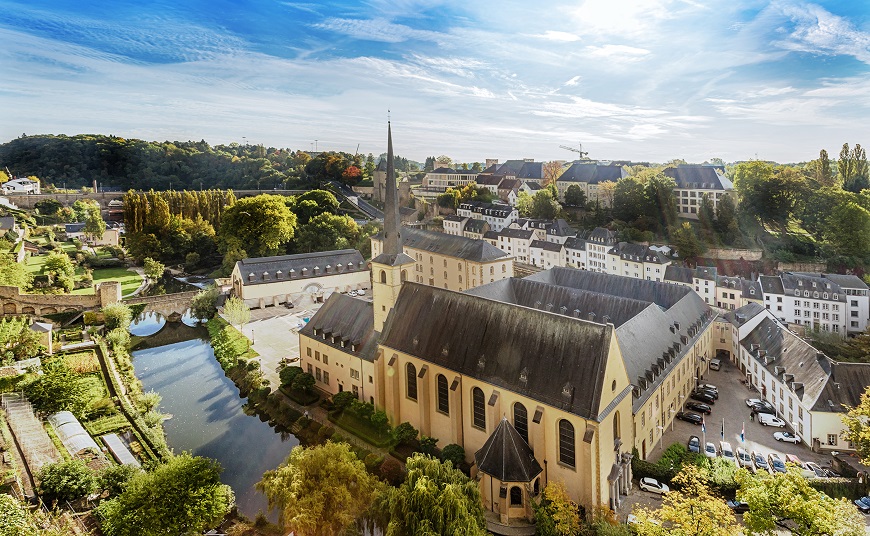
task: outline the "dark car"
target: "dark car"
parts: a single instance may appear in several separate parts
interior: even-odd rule
[[[709,404],[715,404],[715,399],[709,392],[705,391],[694,391],[690,394],[690,398],[695,400]]]
[[[733,512],[738,513],[744,513],[749,511],[749,507],[748,503],[740,501],[732,500],[728,500],[727,503],[729,508],[731,508]]]
[[[690,401],[685,404],[685,408],[693,411],[707,415],[711,414],[712,408],[707,404],[699,402]]]
[[[694,390],[697,392],[703,392],[707,393],[715,399],[719,399],[719,394],[718,390],[705,387],[698,387]]]
[[[700,453],[700,439],[696,436],[690,436],[687,444],[687,448],[688,452]]]
[[[769,402],[765,402],[760,404],[753,404],[751,407],[751,411],[755,413],[763,413],[767,414],[776,415],[776,410]]]
[[[701,415],[691,412],[683,412],[681,411],[676,413],[676,418],[696,425],[700,425],[703,419]]]
[[[863,513],[870,513],[870,496],[866,496],[860,498],[853,501],[857,508]]]

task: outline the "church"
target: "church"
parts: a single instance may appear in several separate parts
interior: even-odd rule
[[[369,305],[336,293],[299,333],[303,367],[319,377],[317,386],[328,393],[349,390],[386,412],[392,425],[408,421],[424,435],[437,438],[440,447],[453,443],[462,445],[481,490],[489,530],[495,533],[523,530],[533,534],[531,502],[551,480],[562,482],[573,500],[586,507],[618,507],[631,485],[630,461],[635,447],[642,458],[651,451],[708,365],[714,314],[696,293],[684,287],[569,268],[554,268],[523,279],[508,277],[461,291],[412,280],[416,260],[405,253],[392,168],[392,138],[388,127],[388,163],[384,229],[378,255],[370,261],[373,303]]]

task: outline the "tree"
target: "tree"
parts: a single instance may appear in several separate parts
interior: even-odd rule
[[[12,254],[0,252],[0,286],[12,286],[17,287],[22,291],[29,287],[32,281],[32,275],[26,269],[23,263],[18,263]]]
[[[692,464],[686,464],[672,481],[679,488],[664,495],[662,507],[657,510],[650,510],[644,507],[636,508],[633,512],[637,519],[634,529],[639,536],[656,536],[666,534],[674,536],[735,536],[742,533],[733,513],[726,502],[712,493],[707,484],[707,476],[705,471]]]
[[[836,249],[839,254],[850,256],[863,257],[870,253],[870,212],[856,203],[848,202],[834,207],[827,219],[827,228],[824,234],[826,238]]]
[[[0,320],[0,366],[8,364],[12,362],[30,358],[35,356],[42,350],[41,339],[40,335],[31,329],[28,320],[24,318],[11,318]]]
[[[446,155],[439,155],[435,160],[435,167],[438,168],[444,167],[449,168],[452,166],[453,162],[452,158]]]
[[[458,468],[465,460],[465,449],[460,445],[453,443],[454,444],[449,444],[444,447],[441,452],[442,461],[452,463],[453,467]]]
[[[128,486],[131,479],[143,471],[139,468],[131,465],[113,465],[104,469],[98,476],[97,485],[98,489],[108,492],[109,497],[114,497],[124,492]]]
[[[339,203],[334,194],[325,190],[314,189],[304,193],[292,200],[292,205],[288,201],[288,207],[296,214],[298,223],[301,225],[306,223],[313,218],[321,214],[328,213],[334,214],[338,213]]]
[[[757,161],[738,164],[734,169],[735,187],[740,196],[740,206],[744,213],[752,215],[762,222],[775,225],[784,232],[804,187],[804,180],[800,173],[793,168],[787,167],[775,168],[768,163]]]
[[[238,325],[240,329],[250,320],[250,311],[248,307],[242,299],[235,297],[229,297],[224,304],[224,316],[231,325]]]
[[[325,213],[316,216],[299,228],[296,240],[296,250],[302,252],[313,252],[346,249],[356,242],[360,229],[356,222],[350,216]]]
[[[42,268],[43,274],[48,275],[53,285],[63,288],[68,292],[72,290],[74,286],[75,267],[68,255],[61,253],[51,252],[48,257]]]
[[[681,226],[677,227],[671,234],[671,241],[677,251],[679,257],[685,260],[695,259],[705,251],[705,247],[701,243],[696,235],[694,230],[688,222],[684,222]]]
[[[85,225],[83,229],[84,234],[93,241],[101,240],[106,230],[106,224],[101,215],[100,210],[90,210],[85,219]]]
[[[288,387],[292,386],[294,380],[298,375],[303,373],[303,368],[296,366],[288,366],[282,368],[279,373],[279,377],[281,382],[281,387]]]
[[[870,465],[870,387],[867,387],[861,397],[859,404],[854,407],[848,407],[846,413],[841,416],[842,420],[846,427],[843,438],[853,443],[856,451],[865,465]]]
[[[310,373],[304,372],[295,376],[292,382],[291,387],[292,389],[304,391],[307,393],[311,392],[315,384],[315,378]]]
[[[84,462],[80,460],[72,460],[49,464],[42,467],[37,476],[38,484],[37,488],[40,495],[46,503],[53,504],[59,501],[73,501],[92,493],[96,488],[96,477]]]
[[[417,438],[419,431],[408,422],[404,422],[395,427],[393,434],[396,441],[400,444],[406,444]]]
[[[585,207],[587,199],[582,187],[576,184],[572,184],[567,189],[564,196],[565,204],[569,206],[580,207]]]
[[[218,241],[221,251],[227,252],[234,247],[240,250],[245,250],[258,256],[266,256],[276,254],[280,247],[293,238],[297,223],[296,215],[287,207],[282,196],[264,194],[253,197],[242,198],[224,212],[218,234]]]
[[[786,474],[779,474],[773,477],[754,477],[745,471],[738,472],[737,479],[740,485],[738,496],[749,505],[749,511],[743,514],[743,523],[750,533],[770,534],[784,530],[800,536],[821,535],[856,536],[866,534],[862,517],[851,503],[845,499],[834,499],[811,487],[797,468],[790,468]]]
[[[644,185],[637,179],[633,177],[625,177],[616,182],[613,194],[613,214],[615,218],[624,222],[630,223],[635,221],[646,213],[647,201]]]
[[[152,472],[135,474],[128,482],[126,489],[118,496],[101,504],[98,509],[104,535],[109,536],[136,536],[146,534],[159,534],[192,536],[218,524],[233,506],[234,496],[231,488],[220,481],[221,465],[214,460],[184,453],[156,467]]]
[[[146,276],[150,279],[154,281],[161,279],[165,271],[165,266],[160,262],[150,258],[145,258],[143,262],[144,271]]]
[[[811,170],[811,177],[817,182],[820,187],[833,187],[837,186],[837,182],[834,177],[829,156],[826,150],[822,149],[819,154],[819,158],[812,163]]]
[[[613,207],[614,202],[616,185],[617,183],[613,181],[604,181],[598,184],[598,200],[602,207]]]
[[[485,535],[486,531],[480,492],[478,485],[452,466],[426,455],[416,454],[406,461],[407,477],[398,488],[390,489],[387,503],[390,521],[385,532],[386,536],[397,536],[409,534],[432,535],[442,534]]]
[[[211,319],[217,313],[216,302],[219,295],[219,289],[213,286],[198,293],[191,301],[191,312],[194,317],[201,321]]]
[[[108,330],[113,330],[117,328],[127,330],[131,324],[132,318],[132,312],[129,306],[123,302],[117,302],[105,306],[102,310],[105,321],[105,325]]]
[[[563,483],[554,479],[548,483],[544,489],[539,503],[533,503],[536,530],[536,534],[543,536],[559,536],[580,534],[580,519],[578,505],[571,500]]]
[[[552,161],[542,164],[542,172],[544,185],[554,184],[559,177],[563,173],[564,169],[561,163],[557,161]]]
[[[848,181],[844,180],[843,188],[854,193],[858,193],[867,188],[870,187],[870,183],[868,175],[868,164],[865,150],[860,144],[856,144],[850,155],[851,164],[850,166],[852,174]]]
[[[298,446],[292,450],[287,460],[274,470],[265,472],[257,488],[267,496],[270,509],[277,509],[282,527],[301,534],[316,536],[337,536],[363,519],[382,491],[383,485],[372,475],[367,472],[364,463],[359,460],[347,444],[329,442],[324,445],[306,448]]]
[[[530,217],[538,219],[554,219],[558,215],[561,208],[558,202],[554,199],[552,194],[547,188],[536,193],[532,198],[532,203],[530,213]]]
[[[802,197],[799,210],[796,215],[803,228],[818,241],[822,241],[828,229],[828,222],[829,218],[837,207],[849,202],[851,194],[838,188],[826,187],[815,189],[807,189]]]
[[[51,414],[66,410],[70,411],[78,417],[83,419],[85,410],[89,401],[87,397],[87,388],[82,382],[79,376],[73,374],[62,359],[53,359],[42,364],[43,374],[32,379],[23,386],[24,393],[33,406],[45,414]]]
[[[655,222],[659,230],[667,229],[677,222],[677,215],[676,199],[673,193],[676,184],[673,179],[665,175],[663,171],[656,169],[645,169],[638,174],[638,180],[644,181],[644,192],[646,200],[646,206],[645,213],[650,222]]]
[[[54,199],[49,198],[38,201],[34,206],[39,212],[41,215],[48,216],[53,216],[57,214],[64,206],[58,201]]]
[[[715,216],[715,212],[712,201],[710,199],[708,194],[704,193],[702,196],[698,209],[698,215],[699,225],[702,231],[702,235],[707,243],[713,243],[713,241],[716,225]]]

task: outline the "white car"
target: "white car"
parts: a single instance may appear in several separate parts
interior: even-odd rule
[[[760,400],[762,399],[746,399],[745,401],[747,406],[751,408],[754,405],[758,404],[762,404],[764,401]]]
[[[669,492],[669,487],[664,484],[659,482],[655,479],[647,477],[645,477],[639,480],[639,486],[642,490],[658,494],[664,494]]]
[[[357,291],[357,295],[360,296],[365,296],[366,294],[365,290],[363,289],[361,289]]]
[[[742,447],[738,447],[736,452],[736,456],[739,466],[745,468],[749,469],[750,471],[754,470],[753,463],[752,459],[748,452]]]
[[[759,413],[757,416],[759,423],[765,426],[771,426],[780,428],[784,428],[786,425],[785,421],[779,418],[769,414],[763,413]]]
[[[717,457],[716,446],[711,442],[707,442],[705,446],[704,452],[705,456],[712,459]]]
[[[801,442],[801,438],[789,432],[777,432],[773,434],[774,439],[781,442],[787,442],[797,444]]]
[[[737,465],[738,463],[730,443],[722,441],[719,445],[720,445],[720,456],[724,459]]]
[[[703,389],[710,390],[718,392],[718,388],[715,385],[707,383],[702,383],[698,384],[697,389]]]
[[[348,296],[355,297],[357,296],[357,291],[353,290],[348,293]]]

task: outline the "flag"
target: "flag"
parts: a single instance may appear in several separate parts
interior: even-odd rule
[[[723,417],[722,424],[720,434],[721,439],[724,440],[724,419]]]
[[[702,414],[702,418],[701,429],[702,433],[706,433],[706,426],[705,421],[703,416]]]
[[[741,443],[745,443],[745,422],[743,422],[743,424],[740,436]]]

